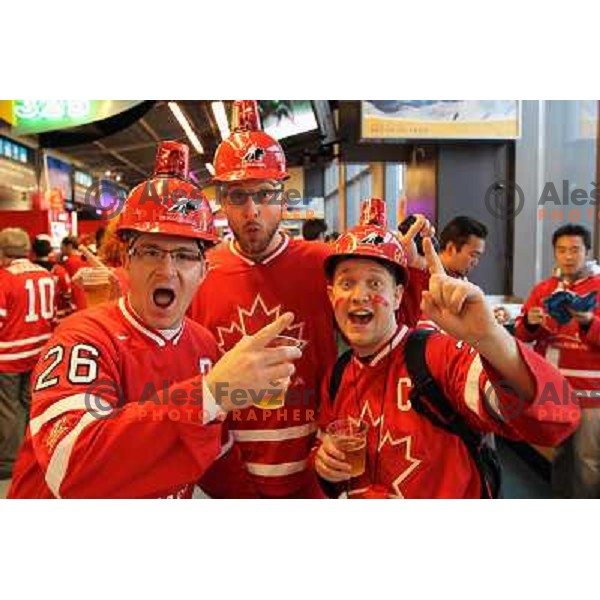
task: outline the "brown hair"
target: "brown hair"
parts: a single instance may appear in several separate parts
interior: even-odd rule
[[[106,228],[98,252],[98,258],[107,266],[116,268],[123,266],[126,250],[126,245],[117,235],[116,231],[118,223],[118,219],[112,219]]]

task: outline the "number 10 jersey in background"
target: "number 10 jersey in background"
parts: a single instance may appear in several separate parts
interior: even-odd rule
[[[33,369],[45,344],[51,336],[53,322],[55,315],[55,282],[53,277],[47,270],[24,259],[16,259],[9,266],[0,270],[0,373],[25,373]]]

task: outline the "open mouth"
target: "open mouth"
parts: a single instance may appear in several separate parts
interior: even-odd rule
[[[373,311],[366,309],[361,309],[349,312],[348,317],[349,321],[354,325],[360,325],[362,326],[367,325],[373,320],[374,316]]]
[[[170,307],[174,302],[176,297],[175,293],[172,289],[166,288],[156,288],[153,293],[153,298],[154,304],[158,307],[162,309],[166,309]]]

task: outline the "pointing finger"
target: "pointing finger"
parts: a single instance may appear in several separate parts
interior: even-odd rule
[[[429,271],[431,275],[445,275],[445,270],[443,265],[439,256],[435,251],[433,244],[430,238],[426,237],[423,240],[423,248]]]
[[[263,348],[273,341],[278,335],[292,324],[294,320],[294,315],[290,312],[286,312],[277,319],[262,329],[254,335],[250,337],[250,345],[257,348]]]

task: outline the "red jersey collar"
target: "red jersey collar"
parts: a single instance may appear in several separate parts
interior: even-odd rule
[[[251,266],[258,265],[265,265],[272,261],[278,256],[283,253],[289,244],[289,237],[281,232],[278,232],[282,239],[279,245],[268,255],[260,261],[255,261],[242,254],[235,246],[235,240],[231,240],[229,244],[230,251],[245,263]]]
[[[380,363],[382,359],[389,355],[404,339],[408,331],[408,327],[405,325],[400,325],[393,336],[383,344],[380,347],[368,360],[366,363],[361,361],[356,355],[353,356],[353,360],[359,367],[368,366],[373,367]]]
[[[185,317],[177,332],[173,337],[171,341],[167,340],[158,330],[151,328],[145,324],[133,309],[128,296],[119,298],[118,304],[120,311],[127,322],[136,330],[148,338],[152,340],[160,347],[165,347],[169,342],[176,346],[183,333],[185,325]]]

